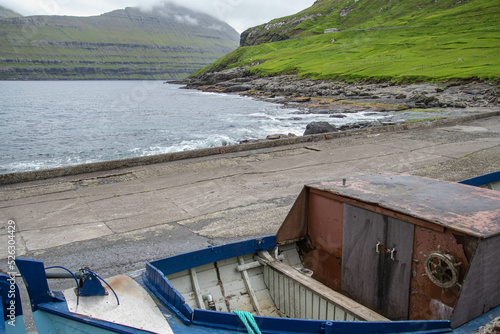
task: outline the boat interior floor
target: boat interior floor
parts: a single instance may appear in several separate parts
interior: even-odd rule
[[[303,267],[295,243],[280,247],[278,256],[272,251],[264,251],[219,261],[166,276],[174,288],[184,297],[187,304],[193,309],[214,309],[221,312],[244,311],[257,315],[275,317],[299,318],[317,320],[364,321],[387,321],[390,320],[322,284],[311,277],[313,273]]]

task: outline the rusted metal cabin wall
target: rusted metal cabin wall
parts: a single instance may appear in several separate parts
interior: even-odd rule
[[[277,244],[294,242],[306,237],[307,233],[307,213],[308,199],[309,189],[306,187],[304,187],[292,207],[277,233],[276,240]]]
[[[470,260],[477,246],[477,238],[473,237],[447,229],[442,232],[436,231],[419,226],[415,226],[414,253],[413,272],[411,282],[410,307],[409,314],[411,320],[449,320],[456,303],[460,289],[458,285],[444,290],[432,282],[425,274],[425,270],[424,265],[425,259],[424,255],[438,251],[439,245],[442,252],[452,255],[457,262],[461,262],[459,279],[458,282],[462,282],[468,269]]]
[[[411,274],[409,297],[409,320],[449,320],[453,316],[453,323],[458,325],[479,315],[500,304],[500,266],[495,266],[500,248],[500,236],[481,241],[483,256],[486,260],[481,263],[480,258],[475,258],[480,267],[470,270],[469,265],[479,243],[480,238],[408,215],[369,203],[331,193],[327,190],[305,187],[293,207],[277,235],[278,243],[301,240],[298,244],[305,267],[314,271],[314,278],[336,291],[341,292],[344,213],[344,204],[352,205],[413,224],[415,229],[413,244],[413,260]],[[458,282],[464,285],[462,290],[458,285],[444,290],[435,284],[427,277],[422,275],[425,273],[424,264],[425,258],[421,253],[427,255],[438,250],[439,245],[442,252],[452,255],[457,261],[462,263]],[[481,279],[482,275],[489,278],[488,285]],[[482,300],[488,301],[485,305],[474,305]],[[479,288],[482,284],[486,288]],[[487,271],[494,267],[493,271]]]
[[[500,235],[487,239],[480,240],[476,251],[473,256],[472,262],[468,271],[451,319],[453,329],[484,313],[499,305],[500,305],[500,267],[498,260],[500,245]]]
[[[340,291],[341,287],[341,271],[342,249],[343,221],[343,203],[334,199],[327,193],[311,189],[309,195],[309,204],[307,210],[308,232],[308,244],[303,246],[303,261],[305,267],[314,271],[314,278],[324,284],[336,291]]]

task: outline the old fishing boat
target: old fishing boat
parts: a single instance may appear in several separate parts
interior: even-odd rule
[[[145,270],[104,280],[88,269],[67,273],[68,277],[75,280],[75,288],[60,292],[50,291],[47,281],[55,268],[45,268],[42,262],[17,258],[16,264],[26,284],[36,325],[40,333],[232,333],[236,331],[271,333],[469,333],[500,314],[500,265],[497,260],[500,247],[500,192],[458,183],[453,183],[406,175],[382,173],[308,185],[304,187],[276,235],[233,243],[174,256],[147,263]]]

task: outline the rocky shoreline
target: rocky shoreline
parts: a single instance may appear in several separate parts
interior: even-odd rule
[[[408,121],[429,120],[459,116],[472,112],[477,112],[481,109],[500,106],[500,87],[494,83],[478,81],[451,81],[444,83],[425,83],[397,84],[389,82],[365,82],[349,83],[338,81],[315,81],[308,79],[300,79],[292,75],[283,75],[271,77],[259,77],[246,75],[244,66],[218,72],[207,73],[199,77],[187,79],[177,83],[183,84],[188,89],[196,89],[208,92],[233,93],[256,98],[275,103],[279,103],[286,107],[298,108],[302,113],[321,114],[330,114],[330,117],[343,118],[346,113],[367,112],[377,113],[381,112],[398,114],[391,123]],[[335,130],[339,131],[375,125],[373,124],[353,124]]]

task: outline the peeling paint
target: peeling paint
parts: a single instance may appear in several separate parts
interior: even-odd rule
[[[378,206],[440,225],[457,231],[483,238],[487,238],[500,234],[500,192],[484,189],[478,190],[478,188],[460,184],[401,174],[385,173],[379,173],[366,176],[347,178],[345,187],[342,180],[314,184],[308,186],[342,196],[367,203],[372,203]]]

